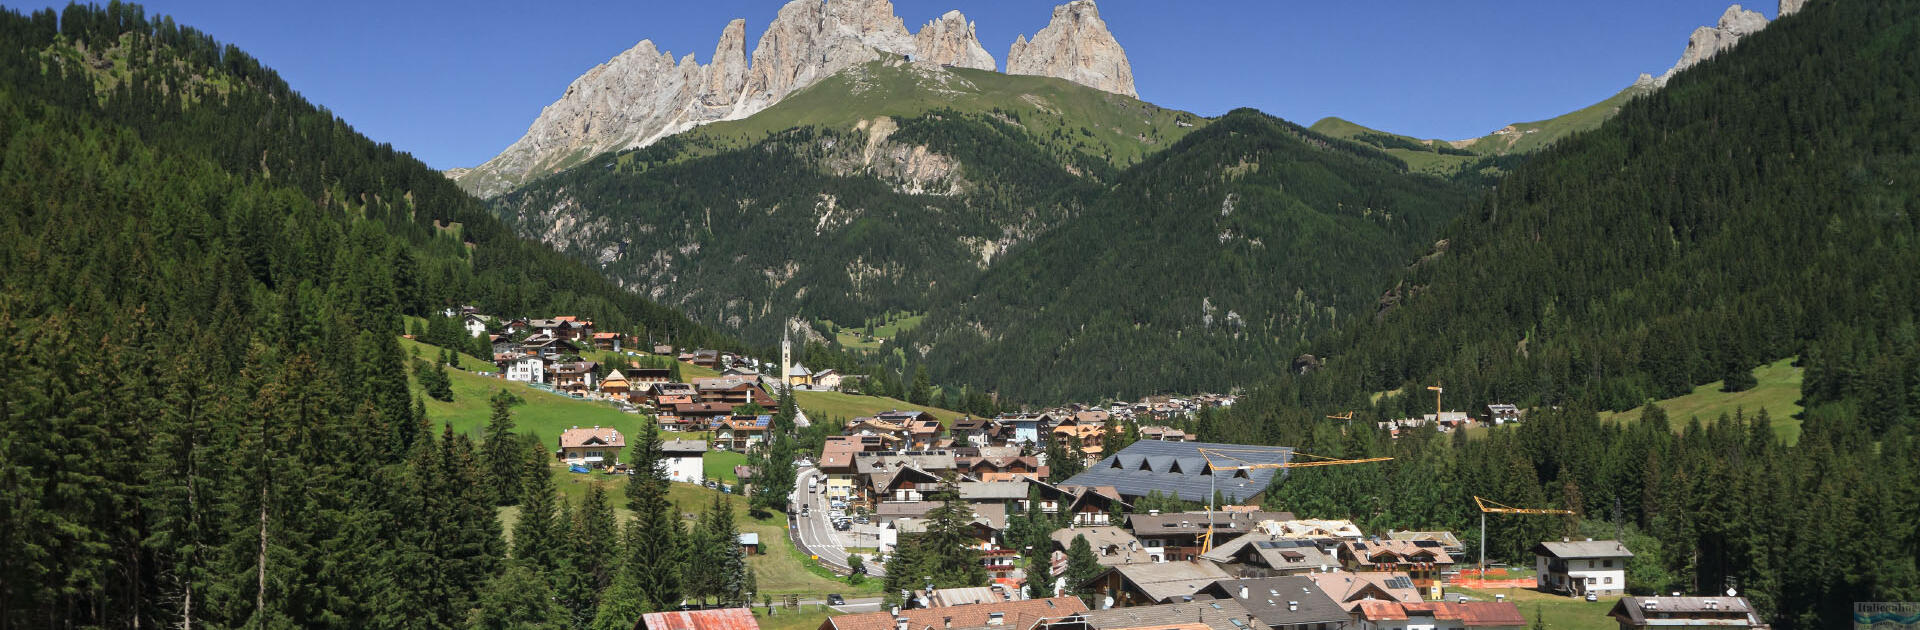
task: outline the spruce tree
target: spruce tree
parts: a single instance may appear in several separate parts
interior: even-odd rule
[[[486,469],[484,484],[496,505],[511,505],[523,495],[523,478],[528,472],[525,441],[514,433],[515,423],[510,409],[511,399],[505,390],[499,390],[490,400],[492,412],[484,431],[482,458]],[[536,450],[544,449],[544,445],[534,444]]]
[[[550,575],[557,567],[560,555],[557,548],[564,543],[559,533],[565,525],[556,521],[558,517],[555,512],[558,497],[548,465],[550,458],[542,445],[534,444],[523,455],[522,465],[524,470],[520,492],[520,514],[513,531],[513,558],[544,576]]]
[[[1067,591],[1082,598],[1090,607],[1098,605],[1092,599],[1094,591],[1091,582],[1098,576],[1102,569],[1090,544],[1083,535],[1076,535],[1069,547],[1067,555],[1068,564],[1065,573]]]
[[[546,578],[537,571],[520,562],[509,562],[506,570],[493,577],[479,595],[477,606],[469,617],[467,626],[479,630],[559,630],[569,627],[564,612],[556,605],[553,592]]]

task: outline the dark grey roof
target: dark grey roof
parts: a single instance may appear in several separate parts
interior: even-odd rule
[[[1229,501],[1240,501],[1264,491],[1278,470],[1274,469],[1235,470],[1231,468],[1236,462],[1283,463],[1289,462],[1293,452],[1291,447],[1253,446],[1213,443],[1142,440],[1128,446],[1119,453],[1108,457],[1060,485],[1111,486],[1125,497],[1143,497],[1156,490],[1165,495],[1177,493],[1182,499],[1203,502],[1211,498],[1210,482]],[[1222,466],[1221,470],[1211,471],[1201,452],[1202,448],[1229,451],[1232,460],[1215,454],[1215,465]]]
[[[1220,599],[1144,606],[1125,607],[1100,610],[1090,610],[1080,615],[1093,630],[1104,630],[1158,626],[1201,622],[1214,630],[1266,630],[1266,623],[1248,623],[1249,612],[1232,599]]]
[[[1643,627],[1655,625],[1679,625],[1678,620],[1715,619],[1720,621],[1716,625],[1740,625],[1736,620],[1747,625],[1758,625],[1760,621],[1749,602],[1743,597],[1692,596],[1688,597],[1625,597],[1618,601],[1608,614],[1617,619],[1625,617],[1628,622],[1623,624]],[[1649,613],[1658,613],[1666,618],[1650,620]]]
[[[1201,594],[1231,599],[1270,626],[1316,623],[1340,623],[1350,620],[1348,613],[1309,578],[1302,576],[1286,576],[1218,581],[1201,590]]]

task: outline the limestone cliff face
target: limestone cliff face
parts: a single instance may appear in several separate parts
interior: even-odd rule
[[[1075,0],[1055,8],[1050,23],[1029,40],[1023,35],[1016,39],[1007,56],[1007,73],[1052,76],[1110,92],[1137,97],[1131,67],[1124,51],[1107,28],[1092,0]]]
[[[704,123],[743,118],[763,110],[796,91],[846,68],[889,57],[989,70],[997,64],[979,43],[973,23],[954,10],[927,24],[917,34],[908,32],[890,0],[793,0],[782,7],[749,55],[745,40],[746,20],[734,19],[723,30],[710,61],[702,66],[691,53],[678,59],[646,40],[578,77],[558,100],[545,108],[521,138],[488,162],[470,169],[451,169],[445,173],[469,191],[488,198],[605,152],[640,147]],[[1051,25],[1037,34],[1031,46],[1022,39],[1015,50],[1026,50],[1020,72],[1061,77],[1105,90],[1134,96],[1130,66],[1089,0],[1079,0],[1055,9]]]
[[[1746,10],[1740,5],[1734,4],[1725,11],[1715,26],[1701,26],[1693,32],[1681,57],[1672,68],[1653,81],[1654,87],[1664,87],[1674,74],[1713,57],[1720,52],[1731,48],[1745,37],[1764,29],[1768,23],[1767,19],[1758,12]]]
[[[916,59],[933,63],[986,70],[997,70],[997,62],[981,45],[977,37],[974,24],[970,22],[958,11],[950,11],[940,17],[927,23],[915,34],[914,43],[917,53]]]
[[[1780,0],[1778,7],[1778,17],[1784,17],[1796,13],[1803,8],[1808,0]]]

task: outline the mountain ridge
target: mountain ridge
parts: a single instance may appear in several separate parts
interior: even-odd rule
[[[560,171],[601,153],[647,146],[664,138],[710,122],[742,119],[775,104],[795,92],[848,67],[892,57],[938,66],[995,70],[995,61],[979,42],[974,25],[958,11],[950,11],[909,34],[889,0],[793,0],[782,6],[749,55],[745,46],[745,19],[733,19],[723,30],[709,63],[702,66],[691,52],[678,59],[646,39],[576,78],[558,100],[545,107],[520,139],[480,166],[445,171],[465,189],[483,197],[493,197],[538,177]],[[1121,48],[1104,26],[1091,0],[1076,0],[1055,10],[1053,20],[1031,46],[1020,46],[1018,59],[1009,58],[1009,73],[1055,76],[1128,96],[1135,96],[1130,67]]]

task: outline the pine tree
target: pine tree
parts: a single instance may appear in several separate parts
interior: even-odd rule
[[[1093,590],[1092,581],[1102,570],[1090,544],[1083,535],[1076,535],[1069,548],[1067,555],[1068,562],[1065,574],[1068,592],[1081,598],[1090,606],[1097,606],[1092,600]]]
[[[478,604],[468,619],[468,627],[483,630],[558,630],[568,627],[564,611],[555,605],[554,595],[547,579],[534,569],[518,561],[508,563],[506,570],[491,579],[479,596]]]
[[[549,576],[556,570],[560,555],[558,549],[563,543],[559,531],[567,528],[557,521],[555,515],[557,492],[547,465],[550,458],[542,445],[533,444],[521,462],[524,468],[519,503],[521,510],[513,531],[513,555],[516,560],[543,576]]]
[[[492,413],[485,428],[482,457],[486,471],[485,485],[497,505],[511,505],[523,495],[523,478],[528,472],[525,442],[513,433],[515,424],[510,408],[511,399],[505,390],[500,390],[490,399]],[[536,451],[544,447],[535,444]]]
[[[911,389],[907,397],[910,402],[917,405],[925,405],[930,402],[931,394],[931,386],[930,377],[925,365],[920,363],[915,369]]]

